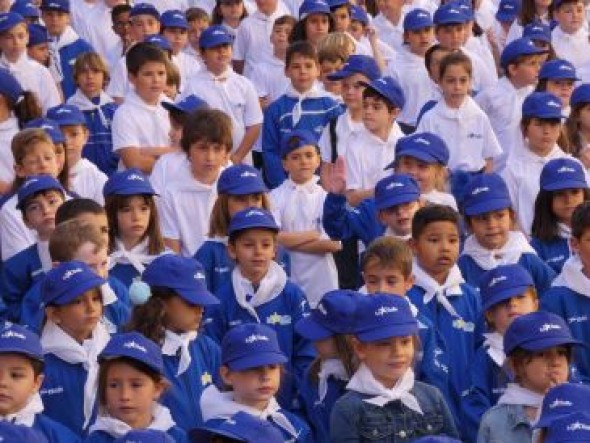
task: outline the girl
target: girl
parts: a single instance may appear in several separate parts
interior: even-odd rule
[[[412,366],[418,351],[418,324],[411,312],[410,306],[405,298],[381,294],[358,299],[353,341],[354,353],[361,364],[347,385],[349,392],[339,399],[332,410],[330,425],[332,441],[345,442],[355,442],[369,440],[379,442],[399,442],[427,435],[444,435],[458,437],[451,413],[438,389],[415,380]]]
[[[130,169],[112,175],[106,183],[103,191],[105,198],[105,208],[110,228],[109,231],[110,273],[117,278],[128,287],[144,270],[151,261],[165,250],[163,238],[160,229],[158,213],[154,198],[156,194],[146,176],[137,169]]]
[[[492,25],[491,32],[493,37],[491,41],[492,45],[495,49],[494,55],[501,54],[506,45],[506,41],[509,30],[519,14],[520,6],[520,1],[516,0],[501,0],[498,5],[498,9],[495,15],[495,20]]]
[[[576,207],[583,202],[590,199],[590,191],[587,184],[585,172],[580,162],[570,158],[550,160],[543,168],[540,179],[540,190],[535,202],[535,214],[533,219],[531,244],[541,259],[554,269],[557,273],[561,272],[562,267],[571,254],[569,243],[571,235],[571,217]]]
[[[299,20],[294,27],[289,38],[289,42],[306,41],[316,47],[328,34],[334,30],[334,24],[328,4],[322,0],[304,0],[299,9]]]
[[[537,21],[538,22],[533,22],[525,26],[521,36],[530,38],[537,47],[547,52],[541,55],[542,63],[557,58],[551,42],[551,28],[549,24],[542,23]]]
[[[233,36],[236,37],[237,29],[241,22],[248,14],[244,4],[243,0],[218,0],[212,14],[212,24],[217,24],[224,25]]]
[[[555,314],[539,311],[520,316],[513,321],[506,331],[503,340],[509,370],[515,383],[509,383],[506,390],[500,398],[497,405],[484,414],[481,421],[477,442],[482,443],[498,441],[517,443],[532,442],[532,423],[535,421],[545,393],[550,387],[567,381],[569,376],[569,365],[572,360],[572,345],[581,343],[573,338],[565,321]]]
[[[568,152],[575,157],[580,159],[586,169],[590,168],[590,151],[587,146],[590,142],[590,84],[581,84],[573,90],[570,100],[571,109],[570,114],[565,124],[568,141]]]
[[[563,113],[568,117],[570,113],[570,101],[573,91],[575,82],[580,80],[576,75],[576,69],[569,61],[560,59],[555,59],[545,62],[542,66],[539,73],[539,80],[535,90],[539,92],[548,92],[553,94],[561,99],[563,106]]]
[[[540,23],[548,25],[550,24],[552,17],[552,13],[551,0],[523,0],[518,18],[514,21],[509,30],[506,42],[507,44],[523,35],[523,28],[532,23]]]
[[[138,289],[137,282],[132,286],[131,295],[136,297],[136,302],[144,302],[135,307],[128,329],[138,331],[162,347],[164,362],[164,375],[173,384],[162,398],[162,403],[168,407],[178,426],[187,431],[202,424],[200,411],[198,407],[200,396],[205,387],[213,382],[218,382],[218,370],[220,363],[219,348],[210,338],[199,333],[204,307],[218,303],[218,300],[206,289],[204,273],[199,263],[195,260],[170,254],[166,254],[154,259],[146,268],[142,275],[142,282],[149,286],[144,294],[149,298],[137,301]]]
[[[306,424],[296,416],[281,407],[275,398],[280,385],[283,365],[288,362],[287,356],[282,352],[277,335],[270,326],[253,323],[239,325],[228,331],[223,339],[221,356],[222,362],[220,373],[224,383],[230,388],[230,392],[220,393],[213,384],[205,390],[201,399],[201,410],[207,426],[213,426],[241,411],[269,421],[283,434],[284,441],[299,443],[310,443],[314,441]]]
[[[166,432],[177,443],[186,443],[188,439],[185,432],[177,427],[168,409],[159,404],[158,400],[168,387],[168,383],[164,375],[164,365],[161,351],[158,346],[139,333],[131,332],[117,335],[112,338],[99,356],[100,367],[98,377],[98,400],[99,410],[97,419],[90,429],[89,435],[85,441],[89,443],[113,442],[133,429],[152,429]]]

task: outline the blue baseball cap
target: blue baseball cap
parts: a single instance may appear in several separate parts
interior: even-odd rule
[[[211,25],[202,32],[199,38],[199,47],[206,49],[229,44],[230,46],[233,42],[234,38],[229,32],[223,25]]]
[[[542,41],[547,43],[551,43],[551,28],[549,24],[547,24],[535,21],[535,22],[530,23],[523,28],[523,36],[534,40]]]
[[[160,348],[157,344],[140,333],[136,332],[114,334],[98,357],[99,362],[106,360],[111,360],[119,358],[129,358],[140,362],[146,365],[158,373],[163,374],[164,370],[162,352]]]
[[[489,212],[510,208],[512,204],[507,186],[501,176],[495,173],[485,173],[477,175],[471,179],[465,187],[464,192],[464,213],[468,216],[473,216],[483,214]]]
[[[201,109],[205,109],[209,107],[207,103],[202,99],[193,94],[191,94],[174,103],[170,102],[162,102],[161,104],[166,110],[171,111],[176,111],[182,113],[189,114],[197,110]]]
[[[578,86],[574,89],[570,99],[571,106],[576,106],[582,104],[590,103],[590,83],[583,83]]]
[[[555,314],[543,311],[538,311],[517,317],[508,328],[503,339],[505,353],[508,355],[517,348],[522,348],[528,351],[535,352],[557,346],[566,345],[582,345],[582,342],[574,339],[569,328],[563,319],[559,316]]]
[[[223,338],[221,345],[221,356],[222,364],[227,366],[231,371],[241,371],[262,366],[276,364],[283,364],[288,362],[287,358],[281,350],[276,333],[271,327],[262,324],[254,323],[248,323],[236,326],[228,331]]]
[[[510,22],[516,19],[516,18],[520,12],[521,4],[520,0],[501,0],[499,4],[498,9],[495,15],[496,20],[500,22]]]
[[[331,13],[329,4],[323,0],[304,0],[299,9],[299,20],[304,20],[308,16],[312,14],[325,14],[329,15]]]
[[[44,360],[44,356],[43,351],[39,337],[30,330],[18,324],[6,323],[0,331],[0,354],[14,353],[25,355],[35,360],[43,362]]]
[[[142,281],[152,287],[161,287],[170,288],[189,304],[203,306],[218,304],[219,300],[208,291],[206,284],[206,279],[204,270],[201,264],[196,260],[192,258],[183,257],[173,254],[163,254],[153,260],[145,269],[142,274]]]
[[[469,21],[469,18],[465,15],[463,10],[455,3],[448,3],[439,7],[435,12],[433,18],[434,24],[438,26],[443,25],[459,24],[463,24]]]
[[[459,8],[460,8],[468,20],[469,21],[470,21],[474,20],[475,16],[473,8],[470,1],[455,0],[455,1],[451,2],[453,3]]]
[[[424,10],[425,9],[416,8],[406,14],[404,18],[403,25],[404,31],[414,31],[434,26],[431,15],[428,11]]]
[[[28,24],[29,37],[29,41],[26,47],[32,47],[41,44],[48,43],[50,40],[46,27],[37,23]]]
[[[367,297],[355,291],[343,289],[338,289],[326,293],[315,308],[311,311],[310,315],[299,320],[295,326],[295,330],[302,336],[307,339],[314,341],[326,339],[336,334],[349,334],[353,333],[352,325],[357,310],[359,297]]]
[[[558,119],[560,120],[566,117],[562,113],[562,103],[561,99],[553,94],[546,92],[533,92],[526,97],[522,106],[522,116],[524,117],[544,119]]]
[[[148,43],[164,51],[171,51],[172,49],[171,45],[168,39],[166,39],[163,35],[159,34],[151,34],[153,35],[148,35],[144,37],[143,43]]]
[[[350,7],[350,11],[351,21],[357,21],[365,25],[369,25],[369,18],[367,12],[361,7],[357,5],[351,4]]]
[[[577,81],[581,79],[579,79],[576,74],[576,70],[573,64],[566,60],[560,59],[554,59],[545,62],[542,66],[539,73],[539,79],[542,80],[546,79],[549,80],[556,80],[560,79]]]
[[[27,0],[18,0],[13,3],[10,9],[10,11],[21,15],[26,18],[39,18],[40,14],[39,10],[31,1]]]
[[[235,214],[230,221],[228,232],[229,235],[242,230],[251,229],[267,229],[278,232],[279,228],[272,214],[267,210],[259,208],[247,208]]]
[[[414,440],[414,443],[461,443],[461,440],[456,439],[451,437],[443,436],[436,436],[432,435],[434,436],[428,436],[422,437],[416,440]]]
[[[378,181],[375,187],[375,209],[381,210],[402,204],[413,202],[419,200],[421,195],[419,187],[416,181],[408,175],[402,174],[393,174]]]
[[[0,13],[0,33],[5,32],[11,29],[17,25],[25,22],[24,17],[16,12],[7,12],[5,13]]]
[[[388,294],[378,293],[372,294],[374,295],[359,298],[358,302],[356,320],[354,326],[354,334],[359,341],[364,342],[369,342],[376,341],[392,337],[409,336],[414,335],[418,333],[418,323],[411,311],[410,305],[408,301],[405,297]]]
[[[557,159],[553,159],[544,165],[540,178],[540,188],[547,191],[554,191],[568,189],[587,189],[588,185],[586,179],[586,174],[581,163],[573,158],[561,158]]]
[[[114,440],[114,443],[175,443],[175,441],[167,432],[159,430],[151,429],[134,429],[125,434],[125,435]]]
[[[65,143],[65,138],[58,125],[56,121],[46,118],[37,118],[26,123],[24,128],[34,128],[43,129],[48,135],[51,139],[54,144],[61,144]]]
[[[132,168],[121,172],[117,172],[110,176],[103,188],[103,194],[105,197],[111,195],[122,195],[126,196],[133,195],[157,195],[148,178],[143,172],[136,168]]]
[[[27,200],[38,192],[49,190],[57,190],[61,192],[64,197],[66,193],[59,181],[49,175],[36,175],[27,177],[23,184],[19,187],[18,194],[17,209],[24,209],[24,205]]]
[[[61,263],[49,271],[42,283],[42,300],[45,306],[50,305],[55,305],[59,306],[68,304],[89,290],[104,285],[106,281],[95,273],[87,264],[80,261],[70,261]]]
[[[225,420],[211,420],[195,430],[188,432],[192,442],[203,442],[210,441],[211,437],[220,436],[227,437],[236,441],[248,443],[281,443],[285,441],[283,436],[279,429],[267,420],[263,420],[248,413],[240,411],[229,418]]]
[[[7,69],[0,68],[0,94],[7,98],[11,103],[16,103],[23,96],[24,92],[20,83]]]
[[[40,7],[41,10],[51,10],[63,12],[68,13],[70,12],[70,0],[42,0]]]
[[[333,11],[338,8],[349,4],[349,1],[347,0],[327,0],[327,2],[329,6],[331,11]]]
[[[131,9],[129,14],[130,18],[140,15],[149,15],[155,17],[159,22],[161,17],[159,12],[153,4],[147,3],[136,3]]]
[[[444,140],[437,135],[429,132],[423,132],[421,133],[415,133],[411,135],[400,138],[396,143],[395,150],[395,157],[407,156],[415,158],[429,164],[438,164],[447,165],[449,158],[449,151]],[[394,167],[395,161],[387,165],[386,169]]]
[[[547,429],[547,432],[544,438],[544,443],[586,443],[590,442],[590,414],[588,410],[583,411],[578,411],[555,420]]]
[[[405,101],[405,96],[402,88],[397,80],[389,76],[385,76],[371,81],[372,82],[358,82],[367,88],[376,92],[387,100],[392,104],[400,109],[404,107]]]
[[[280,153],[283,158],[293,151],[302,147],[311,145],[312,146],[317,146],[318,142],[317,136],[312,132],[308,130],[302,129],[296,129],[282,136],[280,149]]]
[[[189,29],[189,25],[183,12],[179,10],[169,10],[164,12],[161,16],[161,23],[162,27],[173,28]]]
[[[374,58],[364,55],[353,54],[348,58],[346,62],[339,70],[332,73],[327,76],[329,80],[335,81],[350,77],[356,74],[361,74],[367,77],[371,81],[380,77],[380,70]]]
[[[62,104],[51,108],[47,112],[47,118],[54,120],[60,126],[65,126],[82,125],[86,126],[86,121],[84,115],[76,105]]]
[[[531,39],[526,37],[522,37],[511,42],[505,47],[501,54],[500,61],[502,68],[506,69],[509,64],[521,56],[542,54],[548,52],[545,50],[537,47]]]
[[[217,182],[217,190],[218,194],[241,195],[264,193],[268,191],[265,185],[259,170],[251,166],[243,164],[237,164],[229,167],[222,171]]]
[[[0,424],[0,441],[7,443],[49,443],[45,435],[33,428],[27,426],[14,424],[7,421],[2,421]]]
[[[518,264],[511,264],[507,265],[500,265],[484,273],[480,280],[479,286],[483,312],[500,303],[511,298],[522,294],[530,288],[535,286],[534,282],[528,271]]]
[[[584,384],[574,383],[563,383],[553,387],[548,390],[543,399],[540,417],[533,428],[545,428],[550,426],[555,420],[573,413],[577,411],[590,411],[590,386]]]

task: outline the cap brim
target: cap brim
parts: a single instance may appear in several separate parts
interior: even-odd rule
[[[265,193],[269,190],[265,186],[261,187],[249,186],[240,186],[230,189],[220,190],[220,193],[231,195],[245,195],[259,193]]]
[[[328,80],[335,81],[341,80],[349,77],[357,73],[352,71],[341,70],[330,74],[327,76]]]
[[[500,199],[486,200],[474,205],[470,206],[465,206],[464,211],[465,215],[469,216],[473,216],[478,215],[489,212],[496,211],[512,207],[512,203],[509,199],[505,199]]]
[[[541,112],[534,115],[523,115],[523,117],[534,118],[542,119],[547,120],[563,120],[567,118],[566,116],[560,113],[559,114],[555,113],[545,113]]]
[[[210,292],[209,291],[184,289],[175,289],[179,296],[192,305],[203,306],[215,305],[220,303],[219,299]]]
[[[381,325],[377,328],[357,332],[354,334],[357,339],[362,342],[372,342],[394,337],[403,337],[417,334],[419,330],[417,323],[406,323],[408,324],[385,326]]]
[[[298,321],[295,325],[295,330],[303,337],[307,339],[312,341],[323,340],[333,336],[336,333],[324,327],[320,324],[313,318],[312,313],[306,317]]]
[[[175,103],[163,101],[161,104],[163,108],[170,112],[172,111],[176,111],[180,113],[186,113],[190,112],[176,105]]]
[[[44,358],[42,354],[40,355],[34,353],[22,348],[23,347],[9,346],[8,347],[4,347],[0,350],[0,354],[17,354],[26,355],[26,356],[38,361],[43,362],[44,362]]]
[[[543,186],[543,189],[549,191],[554,191],[568,189],[587,189],[588,185],[586,181],[568,180],[564,180],[566,181],[561,181],[549,184],[550,185]]]
[[[284,354],[277,352],[264,352],[262,353],[254,354],[246,356],[230,361],[223,363],[227,365],[231,371],[241,371],[262,366],[276,364],[284,364],[288,362],[287,358]]]
[[[415,158],[426,163],[431,164],[435,163],[444,164],[441,160],[436,158],[426,151],[414,149],[409,149],[405,151],[396,152],[396,157],[398,158],[402,156],[406,156],[410,157]]]
[[[212,48],[224,45],[232,45],[234,40],[230,39],[225,39],[221,40],[220,38],[220,40],[212,42],[204,43],[206,44],[199,43],[199,47],[206,49]]]
[[[522,294],[532,286],[526,285],[517,286],[508,288],[495,294],[483,303],[482,301],[482,312],[484,313],[493,306],[499,303],[512,298],[521,294]]]
[[[528,351],[534,352],[544,350],[552,347],[566,345],[574,345],[587,347],[584,343],[578,340],[572,338],[560,337],[554,337],[552,338],[536,338],[523,343],[518,344],[515,348],[519,347]],[[510,350],[511,352],[514,348]]]
[[[107,282],[96,274],[96,277],[85,281],[79,284],[76,288],[75,293],[71,293],[65,298],[50,300],[49,302],[45,302],[46,305],[52,305],[62,306],[70,303],[83,294],[91,289],[101,286]]]
[[[538,421],[533,424],[532,428],[535,429],[545,428],[548,427],[556,420],[566,416],[573,411],[568,412],[570,413],[558,414],[556,414],[550,417],[545,416],[544,418],[542,414]]]
[[[391,197],[383,199],[379,199],[379,201],[375,200],[375,207],[377,210],[381,210],[402,204],[416,201],[420,199],[420,194],[414,194],[407,193],[403,194],[392,195]]]

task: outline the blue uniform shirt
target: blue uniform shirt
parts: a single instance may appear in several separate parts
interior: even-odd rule
[[[565,262],[571,255],[571,252],[568,239],[558,237],[551,241],[543,241],[536,238],[532,238],[530,243],[537,253],[540,259],[552,268],[556,273],[560,273]]]

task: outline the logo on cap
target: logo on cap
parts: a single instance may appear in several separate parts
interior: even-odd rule
[[[57,110],[56,113],[57,114],[67,113],[71,113],[71,110],[66,108],[61,108]]]
[[[499,277],[494,277],[490,282],[488,286],[490,288],[503,281],[507,280],[507,277],[505,276],[497,276]]]
[[[199,280],[204,280],[205,278],[205,274],[203,272],[199,271],[194,274],[194,279]]]
[[[417,17],[426,17],[424,18],[428,17],[428,14],[420,12],[421,13],[416,14]]]
[[[430,142],[427,140],[423,138],[420,137],[415,140],[416,143],[420,143],[426,145],[430,145]]]
[[[43,124],[41,127],[41,129],[48,129],[52,130],[56,128],[52,125],[48,124]]]
[[[515,9],[513,5],[509,4],[505,4],[504,7],[504,9]]]
[[[555,399],[549,406],[550,409],[552,409],[560,407],[569,407],[573,406],[573,403],[567,400],[565,400]]]
[[[267,336],[259,334],[252,334],[245,339],[245,343],[251,344],[258,341],[270,341],[270,340]]]
[[[561,108],[561,106],[558,102],[551,100],[546,103],[547,107],[548,106]]]
[[[559,168],[557,172],[560,173],[573,172],[571,173],[575,172],[575,169],[565,166],[561,166],[563,167]]]
[[[23,187],[27,187],[34,183],[35,183],[39,180],[35,178],[34,179],[30,179],[26,181],[23,185]]]
[[[559,70],[562,70],[573,71],[573,68],[571,66],[567,65],[561,65],[560,67],[559,65]]]
[[[63,281],[69,280],[70,278],[79,273],[83,272],[84,271],[80,268],[74,268],[76,269],[72,269],[65,272],[62,278]]]
[[[225,35],[226,33],[222,30],[214,30],[212,33],[212,35]]]
[[[540,327],[539,330],[541,332],[548,332],[552,330],[560,330],[562,326],[555,324],[546,323]]]
[[[179,19],[179,20],[184,18],[184,16],[180,14],[174,14],[173,17]]]
[[[131,342],[127,342],[122,346],[125,348],[131,349],[135,349],[144,353],[147,353],[147,349],[136,342],[134,341],[129,341]]]
[[[0,22],[6,21],[9,17],[10,16],[6,15],[0,18]]]
[[[327,311],[323,304],[321,303],[317,305],[317,309],[324,315],[327,315]]]
[[[144,181],[144,178],[141,176],[137,174],[132,174],[127,177],[128,182],[129,181]]]
[[[391,189],[399,187],[404,187],[404,184],[399,182],[393,182],[386,186],[386,189],[390,190]]]
[[[3,338],[17,338],[22,340],[26,340],[26,339],[25,335],[19,333],[14,331],[7,331],[0,336]]]
[[[584,423],[578,421],[567,426],[567,431],[580,431],[578,430],[590,431],[590,425],[585,423]]]
[[[257,174],[253,172],[249,171],[245,171],[239,176],[242,177],[257,177]]]
[[[490,191],[489,187],[478,187],[473,190],[471,194],[473,195],[477,195],[484,192],[488,192]]]
[[[251,210],[244,216],[249,217],[258,215],[259,216],[264,216],[264,214],[260,211],[255,210]]]
[[[375,313],[376,316],[383,316],[390,313],[394,313],[398,311],[399,310],[395,307],[393,307],[381,306]]]

